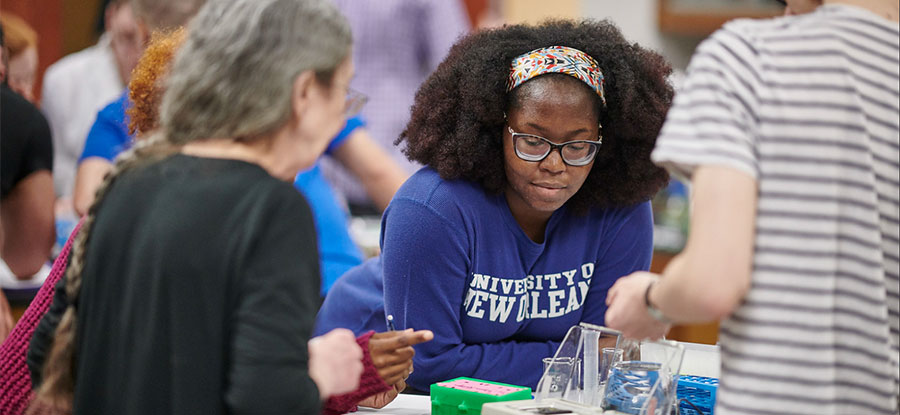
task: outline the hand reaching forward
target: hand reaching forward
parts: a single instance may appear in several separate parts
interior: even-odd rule
[[[363,368],[362,360],[363,354],[352,332],[346,329],[335,329],[321,336],[313,338],[308,342],[309,358],[309,374],[319,389],[320,397],[324,400],[331,396],[351,392],[358,387]]]
[[[605,316],[606,326],[621,331],[624,337],[637,340],[647,339],[656,340],[663,337],[671,326],[655,320],[648,312],[644,297],[648,286],[658,278],[649,272],[635,272],[618,280],[609,291],[606,302],[608,306]]]

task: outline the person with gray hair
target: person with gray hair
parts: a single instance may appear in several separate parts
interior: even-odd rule
[[[311,166],[345,121],[347,85],[353,73],[350,28],[328,0],[210,0],[189,27],[188,37],[173,62],[160,112],[160,129],[121,156],[104,180],[76,238],[65,280],[53,304],[66,304],[40,379],[31,379],[38,385],[36,407],[83,413],[151,414],[240,413],[317,413],[323,399],[356,389],[362,369],[362,354],[351,332],[338,329],[316,339],[309,339],[318,303],[319,270],[314,227],[309,207],[290,183],[299,170]]]

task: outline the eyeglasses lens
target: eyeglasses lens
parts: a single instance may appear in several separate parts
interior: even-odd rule
[[[552,146],[546,140],[536,136],[524,135],[517,135],[515,145],[515,150],[518,156],[524,160],[529,161],[541,161],[550,153]],[[597,144],[580,142],[566,144],[560,149],[560,153],[564,161],[569,165],[578,166],[586,165],[592,161],[597,152]]]
[[[368,101],[368,97],[366,95],[351,88],[352,89],[348,89],[345,106],[345,116],[350,117],[357,115]]]

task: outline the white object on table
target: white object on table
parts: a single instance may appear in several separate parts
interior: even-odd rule
[[[363,407],[359,407],[359,411],[352,414],[364,414],[371,413],[385,415],[429,415],[431,412],[431,405],[430,396],[420,395],[400,394],[388,405],[381,409],[376,409]]]
[[[720,372],[720,349],[718,345],[711,345],[696,343],[678,342],[685,347],[685,351],[680,371],[681,375],[701,376],[706,377],[719,378]],[[652,343],[641,343],[641,352],[642,360],[653,361],[659,361],[665,356],[663,351],[656,345]]]
[[[524,400],[514,401],[492,402],[486,403],[482,406],[481,415],[530,415],[540,413],[538,408],[547,409],[567,410],[570,415],[627,415],[620,412],[611,410],[605,411],[598,407],[584,405],[579,403],[557,398],[551,398],[540,400]]]

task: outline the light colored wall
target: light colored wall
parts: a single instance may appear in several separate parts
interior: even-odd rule
[[[620,28],[628,39],[659,52],[669,60],[677,71],[684,71],[694,50],[703,38],[668,35],[659,31],[657,16],[658,0],[494,0],[500,2],[500,8],[507,23],[537,23],[550,17],[565,18],[581,18],[610,19]]]
[[[702,38],[677,36],[664,34],[659,31],[657,16],[658,0],[580,0],[581,16],[588,18],[609,19],[616,23],[627,39],[659,52],[668,59],[676,70],[685,70],[691,55]]]
[[[548,18],[577,18],[581,16],[582,10],[581,4],[583,0],[504,0],[502,4],[503,14],[507,23],[515,24],[524,23],[534,24]]]

